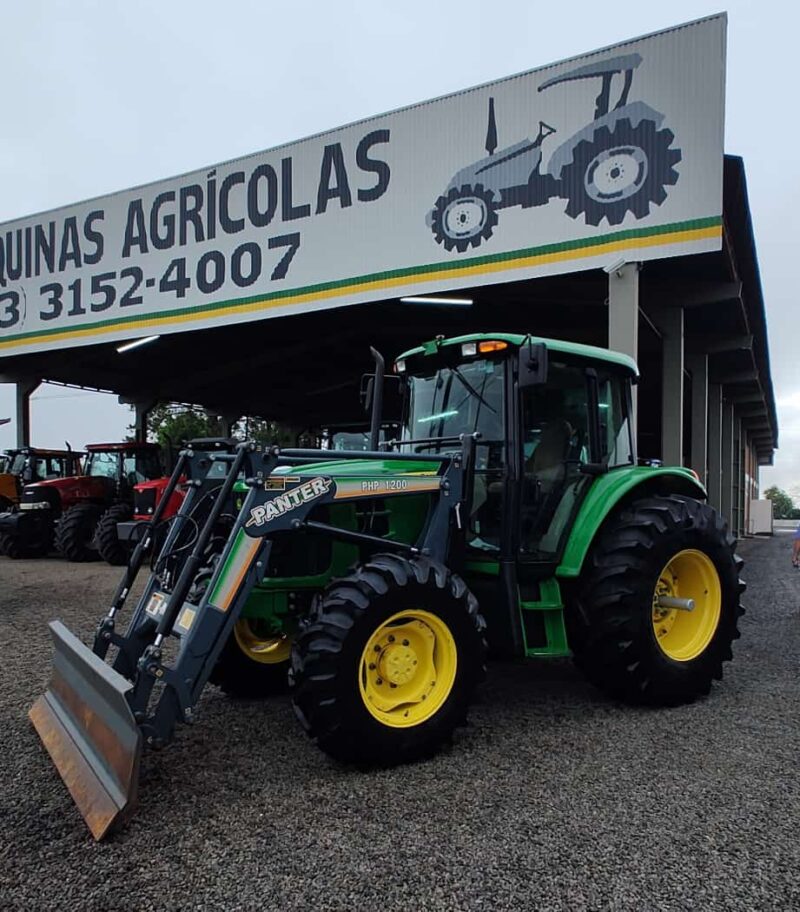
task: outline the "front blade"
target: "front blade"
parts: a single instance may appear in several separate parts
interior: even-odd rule
[[[100,840],[116,825],[123,823],[134,810],[137,796],[139,765],[142,747],[142,736],[126,698],[133,685],[107,665],[57,620],[49,624],[55,649],[50,687],[35,703],[29,713],[29,717],[95,839]]]

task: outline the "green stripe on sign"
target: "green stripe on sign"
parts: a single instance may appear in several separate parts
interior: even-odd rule
[[[43,339],[83,332],[149,325],[150,321],[161,323],[173,319],[177,321],[201,319],[206,315],[249,305],[263,305],[266,309],[273,302],[280,302],[280,306],[291,306],[294,298],[322,299],[343,291],[356,292],[365,288],[406,279],[434,278],[441,273],[450,274],[494,266],[537,257],[560,256],[573,252],[577,258],[594,248],[601,248],[606,245],[653,238],[655,242],[660,237],[720,227],[722,223],[721,215],[641,228],[632,228],[604,234],[493,254],[388,270],[263,294],[181,308],[153,311],[135,318],[114,318],[72,326],[56,327],[6,335],[0,339],[3,346],[29,339]]]

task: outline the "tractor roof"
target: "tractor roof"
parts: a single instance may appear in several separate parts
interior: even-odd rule
[[[622,367],[638,377],[638,369],[634,360],[627,355],[599,347],[564,341],[511,333],[498,332],[494,333],[473,333],[440,340],[434,340],[409,350],[398,356],[397,360],[428,354],[433,354],[441,347],[456,346],[464,343],[494,340],[504,341],[519,348],[529,341],[545,344],[550,352],[576,356],[584,359],[604,362]]]
[[[147,451],[160,450],[160,445],[156,443],[118,442],[116,443],[103,443],[87,444],[86,449],[89,453],[115,451],[113,452]]]
[[[56,449],[37,447],[24,447],[15,452],[24,453],[36,457],[71,457],[80,458],[85,454],[81,451]]]

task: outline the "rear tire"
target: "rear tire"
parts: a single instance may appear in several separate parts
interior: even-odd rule
[[[52,523],[42,524],[37,536],[32,541],[28,541],[23,545],[17,537],[6,533],[0,534],[0,554],[15,560],[20,559],[34,559],[46,557],[53,550],[53,532]]]
[[[61,554],[70,562],[87,562],[99,560],[100,556],[94,542],[95,531],[102,512],[101,508],[94,504],[78,504],[64,511],[58,526],[56,537],[56,545]]]
[[[227,695],[238,698],[260,698],[283,693],[288,689],[288,674],[290,663],[291,644],[288,637],[260,632],[256,619],[244,619],[237,621],[222,651],[210,677],[211,682],[218,685]]]
[[[112,505],[101,517],[95,531],[95,543],[100,557],[112,566],[121,566],[127,564],[131,552],[119,539],[117,532],[117,523],[131,520],[133,515],[132,506],[122,503]]]
[[[349,577],[333,582],[319,599],[311,621],[294,642],[290,677],[295,711],[303,727],[320,748],[338,760],[363,764],[391,765],[429,757],[449,741],[456,726],[464,724],[474,689],[485,673],[484,623],[477,601],[460,578],[429,558],[378,554]]]
[[[629,211],[637,220],[649,216],[651,204],[660,205],[667,199],[667,187],[677,184],[679,177],[675,167],[681,160],[681,150],[672,147],[675,135],[668,129],[658,129],[654,121],[644,118],[634,128],[629,118],[623,118],[611,127],[603,126],[596,129],[592,139],[579,142],[574,150],[571,164],[564,168],[562,175],[563,193],[568,199],[566,214],[574,218],[583,213],[587,225],[598,226],[605,217],[610,226],[621,224]]]
[[[688,497],[674,496],[645,498],[632,502],[602,530],[588,558],[569,617],[570,639],[576,663],[590,681],[613,697],[637,704],[680,705],[709,693],[713,681],[722,679],[723,663],[732,659],[732,642],[739,637],[738,619],[744,612],[739,599],[745,587],[738,574],[743,562],[734,552],[735,542],[722,517],[711,506]],[[695,600],[694,611],[668,610],[656,605],[661,595]]]

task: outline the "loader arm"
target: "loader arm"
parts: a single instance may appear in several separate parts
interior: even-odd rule
[[[441,562],[463,543],[462,513],[469,487],[465,482],[473,463],[474,439],[462,440],[460,452],[424,457],[439,468],[434,474],[420,475],[402,468],[420,464],[418,455],[399,453],[336,452],[337,461],[380,459],[397,465],[395,474],[338,478],[315,469],[331,454],[317,450],[257,450],[254,445],[224,441],[216,451],[183,450],[161,503],[166,503],[183,471],[189,476],[188,493],[152,563],[153,570],[123,636],[115,631],[115,616],[121,609],[143,562],[146,543],[140,542],[90,650],[57,621],[50,625],[56,653],[50,687],[34,706],[29,716],[96,839],[100,839],[129,818],[135,809],[140,755],[145,747],[161,748],[171,740],[178,722],[193,722],[195,705],[254,586],[268,574],[274,536],[309,529],[377,551],[395,550],[428,555]],[[427,519],[415,543],[393,541],[311,519],[312,510],[327,504],[367,497],[389,498],[422,492],[431,494]],[[214,553],[214,539],[225,516],[230,516],[234,483],[243,476],[248,491],[233,521],[221,552]],[[159,514],[145,531],[145,540],[154,538]],[[118,650],[112,667],[104,660],[111,645]],[[206,580],[200,592],[195,582],[202,576]]]

